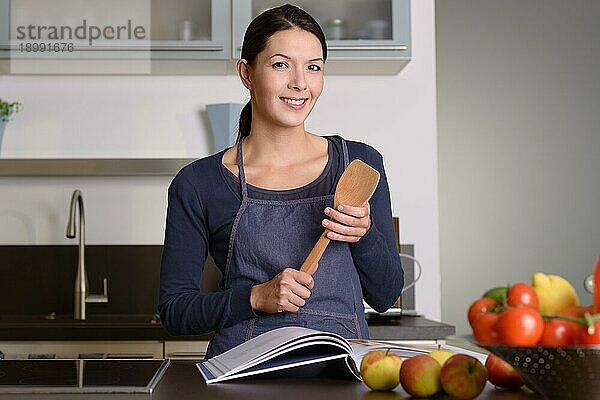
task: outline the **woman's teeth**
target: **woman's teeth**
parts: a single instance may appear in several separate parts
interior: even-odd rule
[[[304,104],[306,101],[306,99],[296,99],[282,98],[283,101],[289,104],[297,106],[300,105]]]

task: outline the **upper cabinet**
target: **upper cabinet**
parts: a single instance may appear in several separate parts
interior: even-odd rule
[[[55,0],[41,3],[37,0],[0,0],[0,73],[86,73],[177,74],[230,73],[235,71],[234,63],[240,56],[244,32],[252,19],[262,11],[288,2],[268,0],[141,0],[133,2],[114,0],[86,3],[79,0]],[[328,58],[326,72],[335,74],[374,73],[397,73],[411,58],[410,19],[410,0],[299,0],[293,2],[313,15],[322,26],[327,38]]]
[[[326,37],[328,46],[328,55],[331,60],[409,59],[411,55],[410,26],[410,0],[343,0],[333,1],[311,0],[301,0],[292,2],[310,13],[322,27]],[[245,30],[252,19],[265,10],[289,2],[285,1],[261,0],[234,0],[234,13],[235,29],[234,44],[235,48],[234,57],[239,58]]]
[[[151,44],[152,58],[159,59],[192,59],[225,60],[230,59],[231,55],[230,47],[230,28],[231,5],[229,1],[217,0],[151,0]]]

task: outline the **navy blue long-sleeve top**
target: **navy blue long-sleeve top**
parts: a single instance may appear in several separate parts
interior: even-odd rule
[[[221,163],[224,150],[193,162],[182,169],[173,179],[168,190],[168,206],[164,244],[161,263],[159,311],[162,322],[168,332],[174,335],[192,335],[216,331],[255,316],[250,304],[251,285],[235,287],[217,292],[203,292],[200,287],[201,277],[209,251],[221,273],[225,269],[227,253],[233,222],[241,203],[241,191],[239,179]],[[353,259],[359,275],[364,298],[369,305],[379,312],[387,310],[399,297],[404,281],[403,272],[397,248],[391,213],[389,189],[384,169],[383,159],[379,152],[370,146],[356,141],[346,141],[350,160],[358,158],[377,169],[381,175],[377,189],[369,202],[371,213],[371,228],[358,242],[350,245]],[[256,198],[286,200],[319,196],[334,192],[335,184],[344,169],[341,138],[337,136],[327,136],[329,147],[328,162],[322,174],[314,181],[303,187],[289,190],[268,190],[248,185],[249,197]]]

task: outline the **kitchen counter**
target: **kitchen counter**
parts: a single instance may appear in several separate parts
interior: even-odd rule
[[[399,386],[394,392],[371,392],[363,383],[328,376],[317,378],[303,375],[302,366],[294,373],[287,371],[233,381],[229,383],[206,385],[192,361],[173,361],[152,395],[104,394],[78,394],[0,395],[1,399],[7,398],[30,399],[78,399],[93,400],[116,399],[189,400],[209,399],[213,400],[226,399],[262,400],[276,398],[283,398],[290,400],[322,399],[399,400],[409,397]],[[483,393],[476,399],[485,400],[541,400],[540,396],[524,390],[510,391],[496,390],[488,383]],[[447,396],[440,396],[435,399],[447,399]]]
[[[189,336],[171,336],[154,316],[148,315],[115,315],[111,316],[92,316],[84,321],[73,320],[71,316],[58,316],[54,319],[47,319],[43,316],[10,316],[0,317],[0,341],[12,341],[95,340],[168,340],[181,341],[192,340],[197,341],[210,340],[212,334]],[[419,317],[405,316],[399,318],[369,320],[370,337],[380,340],[438,340],[454,334],[456,330],[453,326]]]
[[[210,340],[211,334],[182,337],[174,337],[168,334],[157,318],[152,315],[117,315],[101,316],[90,316],[85,320],[74,320],[72,316],[55,316],[53,320],[45,316],[8,316],[0,317],[0,341],[49,341],[58,340],[62,341],[83,340]]]

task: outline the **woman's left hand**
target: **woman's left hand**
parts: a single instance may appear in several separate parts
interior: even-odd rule
[[[329,207],[325,208],[325,214],[331,219],[324,219],[321,224],[329,230],[327,237],[331,240],[341,241],[353,243],[358,242],[367,232],[371,228],[370,207],[368,202],[360,207],[355,207],[343,204],[339,206],[337,210]]]

